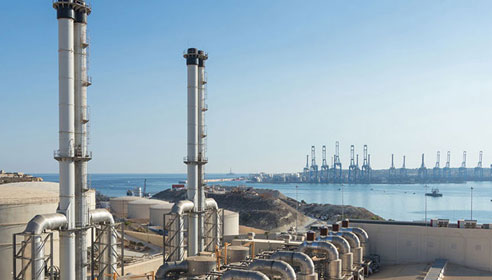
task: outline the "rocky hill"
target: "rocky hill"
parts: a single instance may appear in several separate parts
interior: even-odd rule
[[[207,197],[214,198],[220,207],[240,214],[240,224],[246,226],[272,231],[277,230],[286,230],[296,224],[296,216],[299,227],[308,225],[314,222],[318,219],[329,221],[334,221],[341,217],[342,211],[342,207],[337,205],[323,204],[313,204],[299,203],[295,200],[287,197],[278,191],[265,189],[241,188],[226,188],[225,192],[212,193],[212,192],[207,193]],[[363,208],[349,206],[345,206],[343,210],[346,218],[370,219],[380,219],[382,218]],[[175,202],[185,199],[186,191],[182,190],[175,191],[169,189],[156,194],[152,198]],[[298,207],[299,211],[296,210],[296,203]]]

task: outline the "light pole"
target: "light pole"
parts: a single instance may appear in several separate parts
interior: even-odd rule
[[[473,220],[473,187],[470,188],[471,192],[470,196],[471,200],[471,204],[470,215],[470,219]]]
[[[426,190],[424,195],[425,199],[424,208],[425,206],[425,224],[427,227],[427,191],[428,187],[429,186],[425,185],[425,190]]]
[[[298,230],[297,228],[298,226],[298,208],[299,204],[298,197],[298,185],[296,185],[296,214],[295,229],[296,234]]]
[[[344,184],[341,184],[342,198],[341,196],[342,204],[342,222],[344,219]]]

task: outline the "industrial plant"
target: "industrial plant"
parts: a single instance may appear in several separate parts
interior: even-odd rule
[[[254,182],[263,183],[329,183],[338,184],[342,183],[347,184],[399,184],[430,183],[461,183],[469,181],[492,181],[492,163],[489,168],[483,166],[483,151],[479,151],[479,160],[475,167],[471,168],[467,167],[467,153],[465,150],[462,155],[462,161],[459,167],[451,167],[451,152],[447,151],[445,165],[441,164],[441,152],[437,151],[436,160],[433,167],[426,167],[425,158],[424,154],[421,155],[421,165],[415,168],[409,168],[406,164],[406,156],[402,155],[401,166],[396,168],[394,154],[391,155],[390,164],[388,169],[373,169],[371,166],[371,154],[368,153],[368,145],[363,145],[363,155],[359,164],[359,154],[356,154],[354,145],[350,145],[350,161],[347,168],[343,170],[340,155],[339,142],[337,141],[335,147],[335,151],[331,159],[331,166],[327,161],[327,152],[326,145],[322,145],[322,162],[321,166],[317,166],[315,145],[311,147],[311,158],[306,154],[306,164],[301,172],[282,174],[267,174],[263,173],[250,175],[250,180]]]
[[[88,144],[89,123],[87,89],[92,84],[88,74],[87,41],[87,26],[91,8],[84,0],[58,0],[53,2],[58,21],[59,111],[59,147],[53,154],[59,165],[59,183],[29,179],[19,182],[4,181],[0,201],[0,279],[27,280],[151,280],[178,279],[267,280],[271,279],[306,280],[328,279],[333,280],[391,279],[400,273],[402,267],[412,267],[407,274],[429,280],[445,279],[446,269],[465,269],[492,272],[492,224],[479,224],[473,220],[461,220],[455,225],[444,219],[416,222],[341,219],[307,227],[294,225],[286,232],[240,232],[240,214],[220,208],[216,200],[207,196],[205,174],[205,166],[208,162],[206,144],[207,78],[205,65],[209,57],[206,51],[196,48],[188,48],[184,54],[187,71],[187,138],[186,143],[187,153],[183,160],[187,167],[186,198],[172,203],[144,195],[113,197],[106,201],[96,202],[96,191],[89,187],[87,173],[89,163],[93,157]],[[402,168],[396,169],[392,157],[390,170],[383,176],[371,168],[368,147],[364,145],[361,166],[352,144],[349,168],[343,170],[337,141],[331,164],[327,163],[327,149],[323,145],[321,167],[317,166],[315,146],[311,148],[311,158],[306,157],[306,166],[303,171],[283,178],[301,182],[335,182],[366,183],[387,180],[393,182],[404,180],[434,180],[451,181],[455,179],[487,178],[480,159],[479,165],[471,174],[466,167],[466,152],[461,166],[457,171],[449,166],[449,151],[445,167],[441,168],[439,153],[435,169],[426,169],[422,154],[422,165],[415,176],[414,170],[406,169],[404,157]],[[256,180],[268,180],[260,176]]]

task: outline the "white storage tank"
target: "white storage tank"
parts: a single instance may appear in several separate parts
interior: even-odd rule
[[[239,213],[227,210],[224,209],[224,215],[223,220],[224,226],[223,224],[224,230],[223,232],[224,236],[238,235],[239,233]]]
[[[0,190],[2,193],[0,200],[0,279],[12,279],[13,267],[12,269],[13,259],[12,244],[13,238],[13,234],[23,232],[27,224],[35,215],[40,214],[56,213],[59,201],[58,188],[58,183],[44,182],[24,182],[20,183],[0,184]],[[54,240],[56,244],[55,248],[58,248],[58,236],[54,235]],[[58,264],[58,252],[56,249],[54,259]]]
[[[145,198],[142,198],[134,196],[122,196],[124,197],[120,197],[110,198],[110,207],[112,214],[119,218],[127,218],[128,216],[128,203],[129,203],[136,200],[142,200]]]
[[[150,208],[150,225],[163,227],[163,218],[164,214],[169,214],[174,204],[172,203],[168,203],[166,204],[160,204],[152,205]]]
[[[149,220],[150,218],[150,208],[151,206],[160,204],[162,205],[166,204],[170,204],[171,203],[165,201],[154,199],[142,199],[138,200],[135,200],[131,202],[128,203],[128,218],[131,219],[144,219]]]

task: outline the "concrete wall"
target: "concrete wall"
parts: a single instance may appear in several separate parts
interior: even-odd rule
[[[163,247],[163,237],[160,235],[155,234],[151,233],[145,233],[133,231],[126,230],[125,233],[132,237],[160,247]]]
[[[161,256],[149,260],[126,266],[125,267],[125,274],[140,275],[151,272],[152,271],[156,272],[159,267],[163,264],[163,257]]]
[[[443,228],[419,226],[403,225],[393,225],[361,223],[351,223],[351,226],[356,226],[364,229],[368,232],[370,253],[380,255],[382,264],[400,264],[430,262],[438,258],[443,258],[447,259],[451,262],[473,268],[488,271],[492,271],[492,230],[484,229],[471,229]]]

